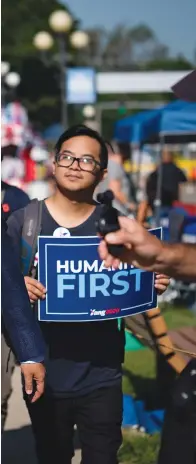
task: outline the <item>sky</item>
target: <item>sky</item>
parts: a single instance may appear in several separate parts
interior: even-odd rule
[[[58,0],[67,5],[75,16],[81,20],[81,26],[84,28],[91,28],[95,26],[103,26],[107,29],[112,29],[115,25],[124,24],[130,27],[137,25],[140,23],[144,23],[151,27],[155,32],[160,42],[170,47],[172,56],[178,53],[183,53],[187,59],[193,59],[194,51],[196,48],[196,29],[195,25],[196,19],[196,0]]]

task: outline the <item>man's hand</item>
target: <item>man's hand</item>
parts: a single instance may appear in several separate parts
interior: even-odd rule
[[[156,272],[155,279],[155,288],[157,289],[157,293],[160,295],[162,295],[167,289],[170,283],[170,279],[167,275],[163,274],[157,274]]]
[[[35,279],[31,277],[27,276],[24,277],[24,278],[26,286],[31,303],[33,303],[35,302],[39,299],[43,299],[45,298],[46,290],[44,286],[39,282]]]
[[[103,241],[99,244],[99,252],[101,259],[105,261],[105,267],[112,267],[118,268],[120,261],[122,261],[147,270],[154,270],[153,266],[157,258],[162,251],[164,245],[157,238],[145,230],[143,226],[136,221],[132,219],[124,217],[119,217],[120,230],[114,233],[111,233],[105,236]],[[124,244],[124,250],[119,260],[111,256],[108,251],[107,244]]]
[[[24,377],[25,386],[25,390],[27,395],[31,395],[33,392],[33,381],[35,382],[36,386],[36,390],[34,395],[31,401],[33,403],[39,399],[42,395],[44,391],[45,369],[44,365],[41,363],[25,363],[21,364],[21,371]]]

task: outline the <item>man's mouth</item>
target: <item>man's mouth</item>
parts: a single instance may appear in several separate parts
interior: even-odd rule
[[[83,178],[74,174],[68,174],[70,175],[66,175],[66,177],[72,180],[80,180]]]

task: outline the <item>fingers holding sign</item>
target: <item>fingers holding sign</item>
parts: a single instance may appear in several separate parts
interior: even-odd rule
[[[160,295],[166,291],[170,283],[170,278],[164,274],[156,274],[155,281],[155,288],[157,289],[157,293]]]
[[[30,300],[33,303],[37,301],[39,299],[45,299],[46,289],[42,284],[32,277],[26,276],[24,278],[26,286]]]
[[[101,260],[104,261],[104,264],[106,268],[112,267],[116,269],[118,268],[120,263],[120,259],[116,258],[110,254],[109,253],[107,245],[107,244],[104,239],[100,244],[98,249]]]

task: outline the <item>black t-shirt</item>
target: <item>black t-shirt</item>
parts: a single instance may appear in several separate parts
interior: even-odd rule
[[[178,196],[179,184],[187,181],[186,177],[182,170],[176,166],[173,162],[168,163],[163,163],[162,168],[162,175],[161,198],[161,203],[163,207],[171,207],[174,201],[178,200]],[[158,174],[158,169],[148,176],[146,192],[149,204],[153,210],[154,208],[154,201],[156,197],[157,186]]]
[[[66,397],[82,395],[92,390],[106,386],[112,385],[121,381],[121,367],[124,339],[122,331],[119,330],[117,320],[108,320],[108,321],[77,323],[53,323],[41,322],[40,324],[47,348],[46,359],[47,375],[46,390],[49,394],[57,396]],[[24,208],[14,213],[8,220],[8,233],[12,237],[19,256],[21,254],[21,235],[24,218]],[[92,236],[96,235],[95,222],[100,213],[100,206],[96,206],[95,210],[85,222],[80,225],[69,230],[71,236]],[[43,206],[41,235],[46,236],[52,236],[54,232],[59,226],[50,214],[44,202]]]

